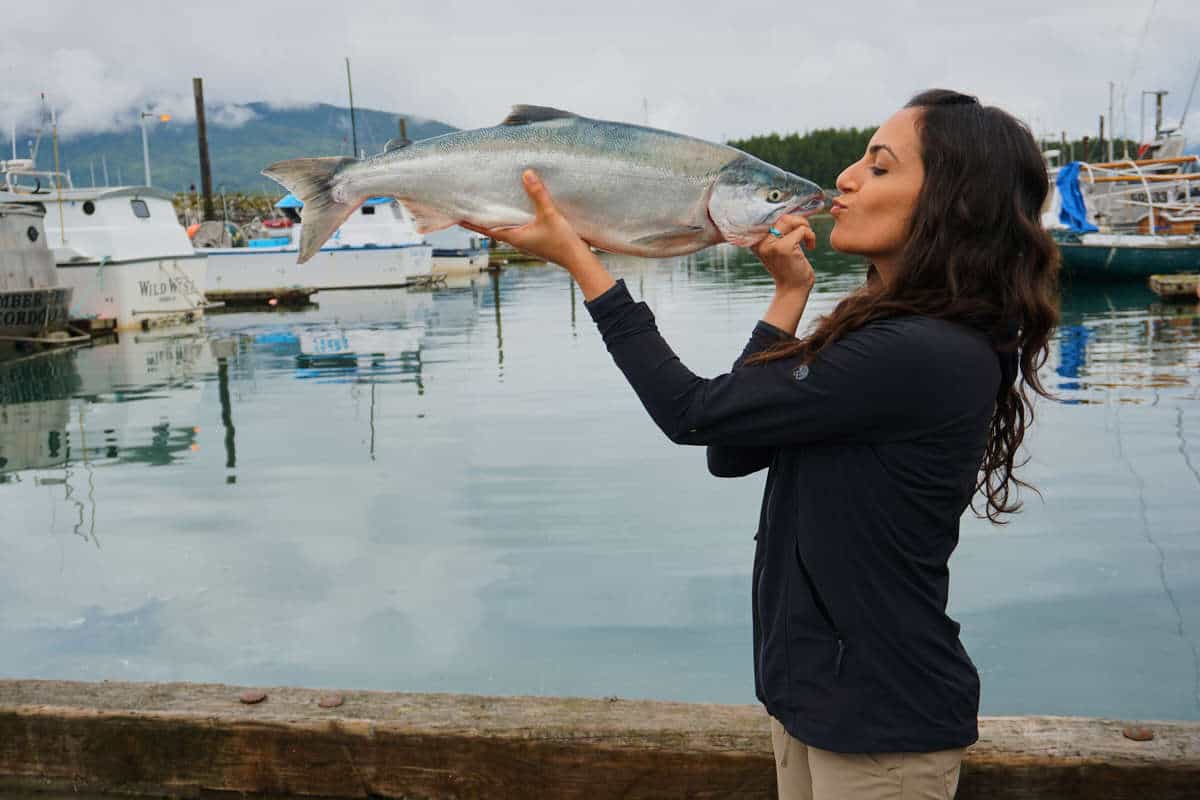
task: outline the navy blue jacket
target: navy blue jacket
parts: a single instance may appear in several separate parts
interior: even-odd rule
[[[969,745],[977,739],[978,674],[959,639],[959,626],[946,613],[949,585],[948,560],[958,542],[959,520],[973,495],[1001,376],[1001,362],[987,337],[965,326],[915,315],[873,322],[826,347],[807,366],[794,357],[743,367],[744,358],[791,336],[761,321],[731,372],[708,380],[690,373],[658,333],[652,312],[620,283],[587,305],[609,350],[655,422],[676,443],[706,446],[711,473],[730,478],[769,468],[756,540],[752,588],[756,696],[795,738],[819,748],[842,752],[925,752]]]

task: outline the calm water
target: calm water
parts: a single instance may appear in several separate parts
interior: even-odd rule
[[[653,426],[611,362],[565,272],[532,266],[433,292],[325,293],[318,308],[298,312],[214,314],[197,330],[122,336],[120,342],[0,369],[0,676],[83,679],[178,680],[411,690],[642,697],[752,703],[749,590],[755,520],[763,476],[723,481],[707,476],[701,450],[672,446]],[[1010,526],[1000,530],[967,516],[952,571],[952,610],[982,674],[984,714],[1050,713],[1200,720],[1200,308],[1162,305],[1139,287],[1089,287],[1070,290],[1047,378],[1062,402],[1041,402],[1026,474],[1044,490]],[[696,259],[658,262],[613,259],[612,266],[654,309],[669,342],[701,374],[723,371],[740,349],[771,292],[763,272],[737,251],[720,249]],[[860,266],[823,252],[810,317],[826,310],[864,275]],[[349,346],[358,358],[328,356]]]

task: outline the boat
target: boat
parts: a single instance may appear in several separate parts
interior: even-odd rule
[[[478,273],[489,268],[489,255],[488,239],[459,226],[452,227],[426,234],[424,239],[433,246],[433,269],[435,273],[451,275]]]
[[[68,333],[68,313],[73,289],[59,286],[54,260],[46,242],[42,210],[28,205],[0,202],[0,359],[81,339]]]
[[[390,198],[371,198],[352,214],[308,263],[297,264],[302,225],[299,213],[303,203],[290,193],[275,204],[282,217],[253,226],[244,246],[234,246],[224,237],[206,240],[204,229],[198,230],[193,240],[199,252],[209,256],[209,280],[206,292],[210,300],[228,302],[255,302],[308,291],[403,287],[429,279],[433,271],[433,247],[417,233],[413,219],[404,207]],[[207,224],[225,228],[220,222]]]
[[[1069,276],[1090,279],[1147,279],[1152,275],[1200,271],[1200,152],[1186,151],[1177,136],[1169,138],[1146,154],[1155,157],[1098,163],[1075,162],[1050,170],[1055,187],[1043,212],[1043,222],[1060,249],[1063,272]],[[1163,156],[1163,151],[1180,154]]]
[[[141,329],[195,321],[203,316],[207,258],[193,251],[187,235],[177,219],[169,192],[145,186],[75,188],[65,173],[36,170],[29,159],[18,162],[0,162],[0,202],[23,205],[44,214],[45,239],[55,264],[58,285],[71,289],[68,319],[89,328]]]

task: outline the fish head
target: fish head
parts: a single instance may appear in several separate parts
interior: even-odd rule
[[[781,215],[798,213],[806,216],[825,208],[825,196],[821,188],[813,182],[787,172],[751,156],[744,154],[722,168],[710,193],[708,205],[709,216],[726,241],[742,247],[750,247],[759,242]]]

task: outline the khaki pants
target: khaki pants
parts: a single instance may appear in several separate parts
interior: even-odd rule
[[[779,800],[953,800],[957,787],[961,763],[965,748],[921,753],[843,754],[808,746],[788,734],[779,722],[771,718],[772,743],[775,755]]]

